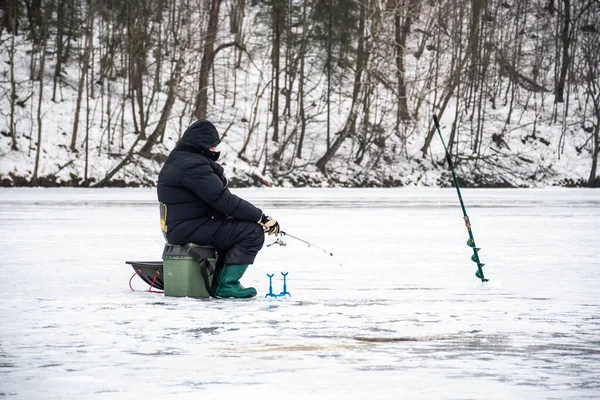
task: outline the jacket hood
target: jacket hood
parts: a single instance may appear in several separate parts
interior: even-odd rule
[[[189,127],[186,130],[176,145],[175,149],[200,153],[204,153],[213,147],[216,147],[220,142],[218,131],[214,125],[209,120],[200,120],[195,122]]]

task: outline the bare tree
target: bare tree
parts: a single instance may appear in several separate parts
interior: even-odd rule
[[[273,73],[272,88],[272,120],[273,132],[272,139],[275,143],[279,141],[279,106],[280,84],[280,64],[281,42],[281,38],[285,23],[285,0],[272,0],[272,29],[273,35],[272,58],[272,69]]]
[[[302,36],[300,40],[300,47],[299,51],[300,65],[298,89],[298,115],[301,124],[299,137],[296,149],[296,158],[302,158],[302,151],[306,132],[307,120],[305,112],[305,68],[306,50],[308,43],[308,31],[307,27],[308,23],[307,18],[307,4],[308,0],[303,0],[302,17],[303,25]]]
[[[557,82],[555,102],[560,103],[564,102],[564,92],[567,74],[570,64],[570,60],[571,58],[569,52],[571,40],[570,34],[571,16],[571,5],[570,0],[563,0],[563,26],[561,39],[562,41],[562,56],[560,74]]]
[[[19,0],[5,0],[0,3],[0,9],[2,12],[1,26],[10,32],[16,35],[17,31],[18,10],[17,5],[18,7]]]
[[[74,152],[77,151],[77,137],[81,108],[81,104],[83,97],[83,91],[85,84],[85,77],[88,72],[91,49],[93,41],[92,35],[93,15],[93,8],[89,7],[87,11],[86,26],[85,33],[83,54],[80,58],[79,68],[80,72],[76,104],[73,129],[71,139],[70,150]]]
[[[15,42],[17,32],[16,31],[16,24],[12,15],[12,13],[16,11],[12,8],[16,5],[16,1],[13,0],[12,4],[7,4],[7,8],[5,12],[6,25],[10,32],[12,32],[11,45],[9,52],[10,72],[10,107],[9,130],[9,135],[10,133],[12,143],[11,148],[13,150],[18,150],[15,125],[15,104],[18,97],[16,87],[15,70],[14,66],[15,60],[14,56],[16,51]]]
[[[46,55],[48,32],[48,28],[47,21],[50,16],[49,10],[47,8],[45,15],[39,25],[38,38],[40,40],[41,48],[40,50],[41,54],[39,80],[39,93],[37,109],[37,123],[38,133],[37,137],[35,163],[32,180],[33,185],[37,185],[40,162],[40,156],[42,149],[42,134],[43,130],[42,123],[42,109],[43,99],[44,79],[44,75]]]
[[[410,33],[412,24],[418,13],[420,6],[420,0],[409,0],[406,6],[404,1],[396,4],[394,16],[395,28],[396,73],[398,84],[398,102],[397,115],[396,130],[398,130],[401,121],[410,120],[410,115],[407,102],[407,93],[405,75],[405,68],[404,64],[405,52],[408,37]]]
[[[208,84],[211,69],[213,64],[215,53],[214,49],[218,28],[219,12],[221,4],[221,0],[211,0],[211,7],[209,13],[209,19],[206,31],[204,46],[198,85],[198,93],[196,99],[196,106],[194,114],[197,119],[206,119],[208,98],[207,94]]]
[[[600,156],[600,55],[598,49],[600,45],[600,34],[595,25],[600,15],[600,4],[593,8],[586,15],[582,13],[581,16],[585,15],[585,20],[583,25],[580,29],[579,41],[581,60],[584,62],[578,63],[584,67],[579,70],[583,76],[585,84],[584,90],[586,99],[582,124],[584,131],[590,135],[586,142],[591,140],[592,144],[592,162],[587,184],[591,187],[600,187],[600,177],[598,171],[598,160]],[[584,7],[581,12],[587,12],[588,7]]]
[[[62,70],[62,66],[64,47],[64,42],[65,14],[65,10],[66,0],[58,0],[57,13],[57,18],[56,23],[57,27],[56,40],[56,61],[53,82],[53,90],[52,101],[56,103],[56,90],[58,85],[58,81]]]

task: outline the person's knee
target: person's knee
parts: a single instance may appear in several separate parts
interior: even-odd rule
[[[253,242],[258,246],[262,247],[264,243],[265,239],[265,237],[263,229],[260,225],[256,224],[254,224],[252,228],[251,234],[253,239]]]

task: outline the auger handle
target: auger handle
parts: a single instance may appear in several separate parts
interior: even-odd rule
[[[453,175],[454,175],[453,166],[453,164],[449,153],[446,147],[446,145],[441,134],[439,122],[438,118],[436,114],[433,114],[433,117],[434,123],[436,127],[444,147],[445,153],[446,158],[449,165],[450,170],[451,170]]]

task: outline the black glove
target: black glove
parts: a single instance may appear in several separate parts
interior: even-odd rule
[[[268,235],[272,235],[273,234],[278,235],[280,231],[280,227],[278,222],[274,219],[273,218],[263,214],[258,222],[263,228],[265,233],[268,233]]]

